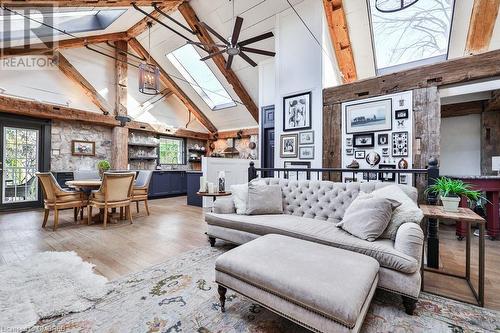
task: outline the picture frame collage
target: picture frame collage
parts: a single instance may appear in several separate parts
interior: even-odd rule
[[[358,169],[374,169],[373,172],[365,172],[344,177],[344,181],[375,181],[392,182],[402,184],[411,184],[413,179],[411,174],[380,172],[375,171],[379,169],[407,169],[413,162],[411,154],[412,148],[412,91],[348,102],[342,104],[342,164],[343,168]]]

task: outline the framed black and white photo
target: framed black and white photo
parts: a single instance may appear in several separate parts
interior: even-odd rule
[[[354,153],[354,149],[352,148],[347,148],[346,151],[346,155],[353,155]]]
[[[401,110],[396,110],[395,113],[395,119],[407,119],[409,117],[409,113],[408,109],[405,109]]]
[[[311,100],[311,92],[306,92],[308,93],[304,93],[283,97],[283,131],[289,131],[305,129],[311,129]]]
[[[349,147],[353,145],[352,137],[347,137],[346,140],[346,146],[350,146]]]
[[[315,144],[314,143],[314,131],[305,131],[299,133],[299,145]]]
[[[314,159],[314,146],[306,146],[302,147],[303,146],[299,147],[299,159]]]
[[[345,177],[344,180],[345,183],[350,183],[357,182],[357,178],[349,177]]]
[[[378,176],[377,178],[377,173],[375,172],[363,172],[363,180],[367,180],[369,181],[373,180],[377,180]]]
[[[285,171],[285,178],[293,180],[309,180],[310,178],[310,172],[302,171]],[[284,164],[284,168],[287,169],[310,169],[311,165],[311,162],[297,161],[285,161]]]
[[[380,172],[378,177],[380,181],[385,182],[394,182],[395,180],[395,173],[388,173]],[[396,165],[394,164],[379,164],[379,169],[396,169]]]
[[[384,148],[382,148],[382,156],[387,157],[391,156],[390,155],[390,152],[388,147]]]
[[[392,135],[392,156],[395,157],[407,157],[408,155],[408,132],[393,132]]]
[[[280,157],[283,158],[293,158],[297,157],[298,138],[298,134],[285,134],[280,136]]]
[[[354,134],[353,137],[353,146],[357,148],[360,147],[365,148],[374,146],[374,133],[364,133],[362,134]]]
[[[366,132],[371,132],[392,130],[392,99],[381,100],[356,104],[347,105],[345,109],[346,131],[347,134]]]
[[[354,154],[355,159],[365,159],[365,151],[361,150],[362,151],[355,151]]]
[[[378,145],[388,145],[389,143],[389,134],[385,133],[383,134],[378,134],[377,138],[378,140]]]

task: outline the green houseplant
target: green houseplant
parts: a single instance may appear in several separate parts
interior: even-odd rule
[[[100,160],[97,165],[101,179],[103,178],[104,172],[105,172],[111,169],[111,165],[109,161],[105,160]]]
[[[464,183],[463,181],[455,179],[451,179],[446,177],[441,177],[436,180],[435,184],[431,185],[426,189],[426,193],[433,193],[439,195],[441,201],[443,205],[445,211],[452,212],[457,212],[460,201],[462,197],[466,197],[470,202],[476,203],[483,198],[482,193],[478,191],[472,189],[470,184]]]

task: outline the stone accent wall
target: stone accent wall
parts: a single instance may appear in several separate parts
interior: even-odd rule
[[[72,122],[52,121],[51,148],[51,170],[56,171],[68,171],[96,169],[96,165],[99,160],[106,159],[111,161],[112,129],[108,127],[91,125],[76,122]],[[95,156],[73,156],[71,153],[71,144],[72,140],[92,141],[96,143],[95,148]]]

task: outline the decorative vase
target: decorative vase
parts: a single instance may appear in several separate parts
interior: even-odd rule
[[[218,185],[218,192],[225,192],[225,171],[220,171],[218,174],[217,187]]]
[[[458,212],[459,202],[460,204],[460,198],[458,197],[441,197],[441,203],[442,201],[444,211],[449,212]]]

